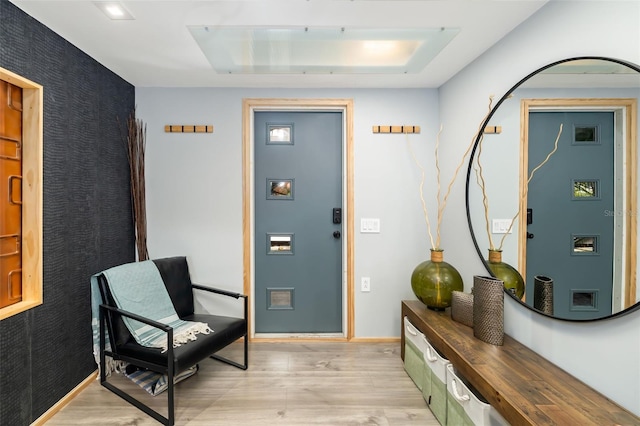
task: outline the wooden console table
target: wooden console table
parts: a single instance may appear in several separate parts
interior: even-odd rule
[[[449,308],[444,312],[429,311],[419,300],[402,301],[402,319],[406,316],[415,327],[420,330],[435,348],[450,361],[462,377],[466,378],[501,415],[513,425],[592,425],[596,426],[615,425],[640,425],[640,418],[620,406],[509,336],[505,335],[503,346],[493,346],[474,337],[473,329],[450,319]],[[405,330],[403,325],[401,337],[402,357],[404,361]]]

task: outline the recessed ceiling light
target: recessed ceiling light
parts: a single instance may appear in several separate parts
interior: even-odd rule
[[[135,19],[131,13],[119,2],[115,1],[109,1],[105,2],[94,2],[95,5],[108,17],[113,20],[133,20]]]

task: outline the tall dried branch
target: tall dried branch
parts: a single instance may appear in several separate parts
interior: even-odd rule
[[[431,230],[431,227],[427,208],[423,190],[425,181],[425,171],[424,169],[417,159],[413,150],[411,146],[410,140],[408,134],[406,134],[406,138],[409,150],[410,153],[414,161],[421,172],[421,178],[419,188],[419,193],[423,210],[423,212],[427,226],[427,230],[430,240],[432,248],[436,248]]]
[[[478,167],[476,170],[476,178],[479,182],[482,190],[483,200],[483,204],[485,212],[485,216],[486,224],[487,231],[489,231],[488,214],[489,205],[484,183],[485,183],[482,167],[479,161],[482,151],[482,143],[484,139],[484,129],[482,125],[487,119],[492,109],[492,104],[494,96],[490,94],[488,104],[487,113],[482,119],[475,135],[475,137],[478,141],[478,153],[477,157],[478,161]],[[489,232],[489,238],[490,246],[493,246],[493,243]]]
[[[469,144],[460,161],[448,186],[447,191],[441,204],[438,197],[438,208],[437,245],[439,248],[440,242],[440,230],[443,213],[453,185],[457,176],[474,144],[478,134],[482,135],[483,130],[480,123],[476,133],[471,139]],[[481,121],[482,124],[491,112],[493,98],[493,94],[489,98],[488,111]],[[436,144],[436,167],[438,167],[438,158],[437,151],[439,143],[439,132]],[[438,192],[440,187],[440,182],[438,177]],[[439,169],[438,171],[438,175],[439,177]]]
[[[526,199],[528,194],[529,184],[533,177],[536,171],[538,170],[547,163],[553,154],[557,151],[558,147],[559,140],[561,136],[563,129],[563,125],[561,122],[557,136],[555,141],[553,150],[549,152],[545,159],[532,170],[527,180],[521,197],[519,206],[518,210],[512,219],[509,227],[506,233],[502,236],[498,250],[502,250],[503,245],[506,237],[511,230],[515,221],[521,212],[521,208],[522,204]]]
[[[478,153],[476,159],[477,168],[475,168],[477,181],[480,187],[482,192],[483,208],[484,208],[485,226],[489,241],[489,246],[490,250],[494,250],[495,248],[491,234],[489,220],[489,207],[488,196],[486,190],[486,182],[484,178],[483,170],[481,161],[482,150],[484,138],[484,134],[482,134],[479,139],[478,148]]]
[[[136,247],[139,261],[149,260],[147,245],[146,197],[145,177],[146,124],[141,120],[136,118],[135,108],[127,119],[126,126],[126,144],[129,164],[130,178],[130,189],[135,236]]]
[[[435,153],[435,161],[437,192],[436,196],[437,206],[436,239],[434,244],[433,235],[430,222],[423,191],[425,179],[425,171],[414,154],[408,134],[406,136],[407,144],[411,155],[418,168],[421,170],[420,197],[421,200],[429,237],[431,242],[431,246],[433,250],[441,250],[440,244],[441,240],[440,230],[444,211],[455,180],[474,144],[477,136],[483,130],[479,128],[472,138],[458,165],[455,170],[447,188],[445,195],[441,199],[441,172],[439,162],[439,151],[440,137],[442,129],[442,124],[436,136]],[[491,104],[494,96],[490,96],[489,106],[489,110],[481,122],[484,122],[491,111]]]
[[[548,162],[552,155],[557,151],[558,145],[563,129],[563,125],[561,124],[554,144],[554,148],[547,155],[543,161],[532,170],[527,179],[520,201],[518,210],[512,219],[509,227],[502,237],[499,245],[497,249],[494,245],[489,223],[489,205],[486,187],[486,182],[484,178],[481,157],[484,138],[480,137],[478,145],[478,154],[474,163],[474,169],[476,173],[476,180],[482,191],[486,230],[489,242],[489,250],[496,250],[501,251],[507,235],[510,233],[515,221],[521,213],[521,207],[528,194],[529,184],[535,173],[537,171]]]

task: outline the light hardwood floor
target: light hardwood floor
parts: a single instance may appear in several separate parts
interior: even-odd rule
[[[249,346],[249,370],[243,371],[211,359],[201,363],[199,373],[176,385],[176,425],[200,426],[231,425],[438,425],[419,391],[403,369],[399,342],[391,343],[295,342],[278,343],[252,342]],[[92,383],[47,422],[46,426],[99,425],[158,425],[155,420],[103,387],[97,381]],[[136,392],[139,397],[159,407],[166,403],[166,395],[151,397],[127,379],[117,375],[109,379]],[[240,360],[242,346],[238,344],[220,353]]]

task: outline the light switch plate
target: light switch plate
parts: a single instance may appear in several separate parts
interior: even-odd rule
[[[513,228],[509,229],[511,225],[512,221],[511,219],[492,219],[492,233],[495,234],[507,234],[507,230],[510,235],[513,231]]]
[[[363,233],[380,233],[380,219],[378,218],[361,218],[361,225],[360,232]]]

